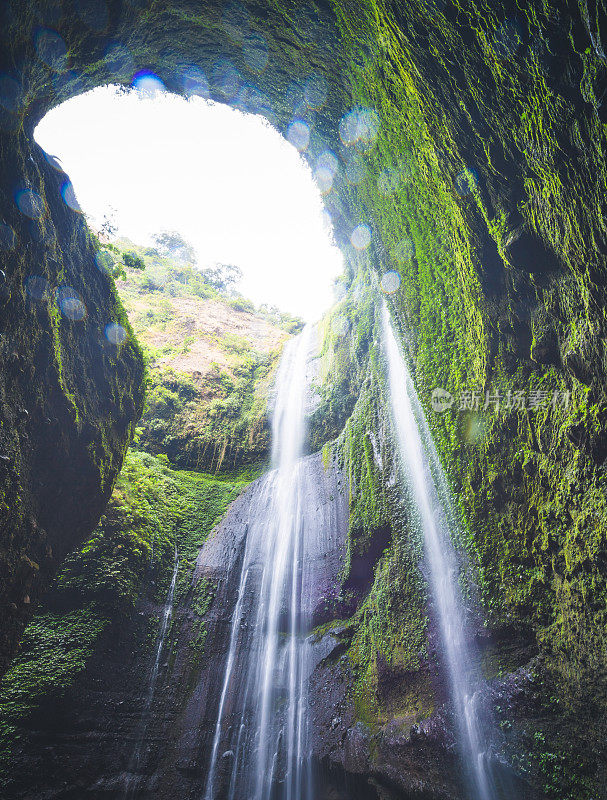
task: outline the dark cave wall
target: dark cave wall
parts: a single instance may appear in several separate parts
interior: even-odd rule
[[[0,596],[2,627],[0,638],[0,668],[4,668],[16,647],[26,621],[66,554],[92,530],[104,509],[143,403],[143,364],[139,347],[131,335],[119,348],[107,341],[105,327],[115,322],[130,330],[110,280],[98,270],[94,257],[95,247],[83,219],[64,204],[60,190],[67,177],[48,164],[39,148],[22,131],[2,132],[2,187],[0,201],[2,226],[0,321],[1,380],[0,385]],[[87,309],[84,319],[72,320],[60,311],[55,291],[67,286],[77,291]],[[26,187],[41,199],[31,218],[19,211],[14,195]]]

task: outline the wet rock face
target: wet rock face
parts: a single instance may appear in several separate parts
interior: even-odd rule
[[[109,279],[96,267],[94,248],[81,215],[70,209],[61,197],[68,176],[47,162],[39,148],[22,133],[2,131],[2,164],[0,168],[0,255],[2,272],[0,290],[0,576],[0,673],[15,649],[24,626],[65,555],[93,530],[106,504],[143,401],[143,365],[139,347],[133,339]],[[124,342],[119,347],[115,334]]]
[[[447,698],[445,680],[435,658],[429,659],[422,671],[430,676],[436,701],[435,710],[422,718],[413,709],[405,713],[394,706],[393,713],[384,713],[381,718],[363,722],[357,709],[351,661],[345,653],[351,633],[347,624],[341,624],[326,632],[317,643],[321,656],[311,677],[310,696],[314,756],[327,775],[340,776],[347,786],[354,785],[363,797],[390,800],[459,800],[468,797],[462,777],[453,713]],[[477,702],[491,720],[495,709],[501,709],[515,725],[528,724],[534,713],[534,689],[530,668],[520,668],[500,679],[487,684]],[[502,755],[508,748],[507,735],[491,724],[487,728],[491,774],[499,797],[523,797],[529,800],[546,800],[542,789],[525,781]],[[423,678],[417,673],[382,678],[379,689],[385,691],[385,682],[394,681],[395,698],[408,692],[423,696]],[[510,744],[517,753],[521,743],[511,736]]]
[[[159,663],[158,679],[148,715],[144,714],[154,656],[154,637],[163,608],[146,601],[128,624],[115,623],[100,642],[97,651],[74,685],[65,694],[47,698],[24,728],[21,747],[12,754],[11,784],[4,795],[12,800],[25,796],[40,800],[54,792],[65,798],[86,796],[96,800],[121,797],[127,782],[136,780],[140,800],[203,796],[220,695],[222,690],[233,614],[238,595],[241,568],[250,522],[250,513],[267,486],[268,477],[255,481],[233,502],[223,520],[211,534],[199,554],[189,591],[177,604]],[[347,526],[347,510],[341,475],[337,471],[324,469],[319,455],[306,459],[306,497],[314,502],[315,512],[309,529],[316,538],[314,564],[307,564],[316,578],[307,595],[312,608],[338,592]],[[327,640],[316,645],[313,666],[328,655],[330,644]],[[229,750],[219,750],[228,753],[219,766],[218,780],[229,766]],[[136,766],[133,762],[133,753],[139,740],[141,756]],[[240,674],[236,669],[234,680],[237,684]],[[227,707],[226,720],[234,711]]]

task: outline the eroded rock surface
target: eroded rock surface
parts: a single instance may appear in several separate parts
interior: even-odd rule
[[[126,448],[143,407],[143,361],[110,279],[96,266],[94,246],[82,217],[66,206],[61,193],[68,176],[48,163],[40,149],[23,133],[2,131],[0,177],[0,473],[0,673],[4,670],[19,641],[23,628],[66,554],[93,530],[108,500]],[[118,331],[122,345],[112,344],[112,331]]]

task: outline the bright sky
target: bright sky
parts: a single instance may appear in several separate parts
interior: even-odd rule
[[[295,148],[260,116],[246,115],[229,107],[194,97],[188,100],[168,93],[144,96],[136,91],[121,93],[111,87],[103,87],[72,99],[48,113],[36,129],[35,138],[45,151],[59,158],[72,181],[81,207],[98,228],[106,213],[113,217],[119,233],[142,245],[152,243],[152,235],[163,230],[177,230],[196,247],[201,267],[218,262],[236,264],[245,275],[239,289],[256,303],[268,303],[313,321],[332,303],[332,280],[343,268],[342,255],[334,243],[323,212],[322,196],[311,172]]]

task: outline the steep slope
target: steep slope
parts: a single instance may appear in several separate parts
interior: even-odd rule
[[[76,787],[90,787],[99,777],[95,765],[101,764],[106,779],[119,777],[106,772],[122,758],[126,769],[136,743],[158,641],[159,630],[177,552],[178,568],[174,597],[175,606],[193,602],[192,620],[182,654],[187,669],[196,674],[204,647],[205,631],[201,618],[206,604],[204,591],[191,600],[192,573],[200,546],[230,503],[246,485],[246,478],[219,479],[198,473],[172,470],[163,458],[131,451],[127,456],[111,500],[99,524],[88,541],[68,557],[42,607],[26,630],[18,655],[4,677],[0,694],[0,778],[5,796],[18,797],[37,786],[44,795],[55,780],[76,780]],[[171,627],[162,659],[169,659],[175,634]],[[74,729],[86,734],[75,747]],[[90,748],[91,736],[100,737],[99,746]]]
[[[144,362],[110,278],[99,271],[95,260],[96,244],[81,216],[64,203],[61,192],[68,179],[18,134],[13,140],[13,156],[9,156],[3,131],[0,212],[0,619],[0,674],[4,671],[32,612],[68,552],[91,533],[105,507],[143,405]],[[121,330],[120,345],[107,336],[110,330]]]
[[[126,280],[118,280],[118,287],[133,328],[144,350],[149,368],[149,388],[146,407],[136,435],[137,446],[154,453],[164,453],[178,467],[211,471],[228,470],[263,459],[268,455],[269,437],[267,407],[277,360],[285,341],[301,325],[298,321],[276,310],[256,310],[252,303],[229,288],[216,289],[193,264],[168,253],[162,254],[152,248],[139,248],[127,242],[120,242],[120,247],[142,259],[145,270],[126,268]]]

